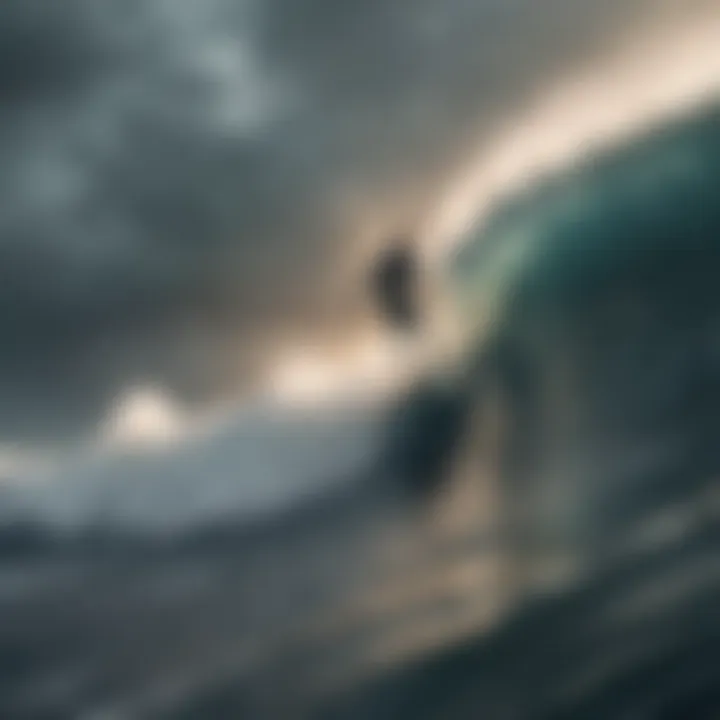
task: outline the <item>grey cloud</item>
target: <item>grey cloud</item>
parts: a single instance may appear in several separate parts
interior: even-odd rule
[[[68,0],[61,5],[45,0],[5,0],[0,11],[0,356],[0,432],[5,437],[56,436],[93,422],[111,395],[134,380],[156,380],[187,396],[202,398],[238,384],[260,363],[269,341],[290,328],[344,324],[363,297],[348,250],[363,239],[359,229],[368,217],[379,216],[377,232],[403,230],[424,215],[446,174],[466,148],[575,57],[588,55],[649,2],[449,0],[273,0],[263,3],[250,0]]]

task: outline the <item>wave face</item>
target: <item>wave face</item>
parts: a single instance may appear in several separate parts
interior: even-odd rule
[[[712,473],[713,420],[720,389],[717,373],[720,300],[715,281],[720,265],[720,114],[716,108],[663,128],[605,157],[598,157],[502,209],[479,236],[461,251],[457,266],[459,294],[472,327],[484,323],[473,361],[489,353],[524,413],[539,412],[531,431],[539,449],[532,462],[534,479],[568,475],[571,486],[592,487],[592,514],[597,521],[606,520],[599,508],[613,504],[612,484],[601,476],[615,473],[625,454],[638,454],[637,464],[652,476],[653,462],[662,465],[667,454],[711,464],[702,473]],[[576,477],[571,464],[579,462],[585,475],[588,452],[596,456],[597,495],[593,484]],[[553,438],[554,415],[572,412],[562,433]],[[555,466],[553,456],[563,458],[561,466]],[[629,480],[623,479],[625,503]]]
[[[650,264],[658,272],[670,262],[675,262],[685,246],[689,262],[696,252],[713,250],[715,241],[720,112],[712,108],[647,132],[609,153],[601,154],[535,184],[529,191],[502,204],[487,223],[464,239],[453,263],[453,286],[470,314],[480,315],[486,306],[497,306],[508,316],[518,304],[530,305],[540,301],[567,304],[579,300],[584,302],[613,274],[626,268],[624,282],[629,286],[636,278],[627,274]],[[511,299],[509,303],[490,298],[493,291]]]
[[[489,638],[465,642],[357,694],[330,718],[493,718],[712,717],[718,712],[719,621],[712,609],[720,599],[717,532],[720,406],[720,112],[710,107],[557,175],[509,201],[464,240],[454,262],[454,290],[469,331],[468,362],[460,379],[423,382],[396,417],[404,429],[390,455],[416,487],[420,470],[434,470],[435,498],[447,484],[467,482],[468,475],[448,475],[447,456],[457,453],[459,429],[476,423],[468,409],[491,405],[499,394],[502,408],[493,440],[486,447],[494,462],[470,471],[470,482],[495,485],[506,571],[505,580],[516,599],[539,596]],[[557,570],[576,580],[558,591]],[[471,437],[492,429],[486,421]],[[419,487],[427,492],[427,476]]]

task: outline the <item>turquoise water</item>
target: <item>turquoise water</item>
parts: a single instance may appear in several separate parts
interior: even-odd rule
[[[540,302],[562,304],[584,302],[609,282],[632,282],[631,272],[659,272],[663,263],[683,263],[682,256],[708,252],[714,261],[718,251],[717,229],[720,224],[720,110],[713,108],[700,115],[653,132],[604,156],[590,157],[568,171],[539,183],[522,196],[509,198],[488,222],[468,233],[450,267],[459,306],[468,322],[473,323],[489,309],[497,324],[514,311]]]

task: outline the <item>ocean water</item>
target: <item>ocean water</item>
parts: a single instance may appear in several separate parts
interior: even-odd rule
[[[349,695],[325,716],[335,718],[685,718],[713,718],[720,711],[717,601],[720,597],[717,473],[720,387],[718,344],[720,309],[717,281],[720,264],[720,115],[712,106],[629,143],[610,155],[592,158],[571,173],[557,175],[506,204],[487,224],[470,232],[455,261],[458,299],[473,329],[467,353],[467,374],[450,386],[426,385],[398,417],[415,417],[415,434],[407,430],[397,448],[424,456],[453,416],[467,414],[465,395],[471,391],[477,405],[493,401],[499,390],[505,412],[493,420],[501,429],[492,445],[505,551],[503,582],[512,588],[517,605],[496,631],[460,642]],[[449,474],[434,475],[436,498]],[[435,417],[424,408],[437,396]],[[493,427],[485,421],[478,433]]]
[[[331,419],[313,429],[300,417],[310,440],[297,446],[293,458],[329,456],[327,444],[355,458],[346,473],[330,462],[306,466],[338,477],[280,511],[247,524],[219,511],[233,496],[219,494],[205,524],[181,524],[185,531],[149,535],[114,526],[107,515],[71,534],[58,531],[50,501],[44,522],[8,525],[0,538],[0,716],[10,718],[445,718],[713,718],[720,710],[718,479],[720,408],[720,113],[710,107],[547,179],[511,199],[462,242],[450,276],[468,328],[468,341],[450,376],[421,378],[389,413],[386,407],[344,429]],[[297,470],[269,449],[264,462],[275,474]],[[365,428],[360,446],[340,447],[360,426]],[[213,442],[233,453],[233,438]]]

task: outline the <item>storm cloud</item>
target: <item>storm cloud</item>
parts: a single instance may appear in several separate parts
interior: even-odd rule
[[[388,238],[422,225],[470,148],[480,147],[533,97],[582,64],[591,67],[602,54],[663,22],[685,23],[713,4],[701,0],[606,2],[567,0],[442,0],[198,0],[129,2],[125,0],[5,0],[0,11],[0,426],[3,439],[55,439],[92,426],[122,388],[154,382],[189,400],[203,400],[248,386],[282,339],[302,335],[308,343],[353,332],[372,314],[364,280],[369,256]]]

